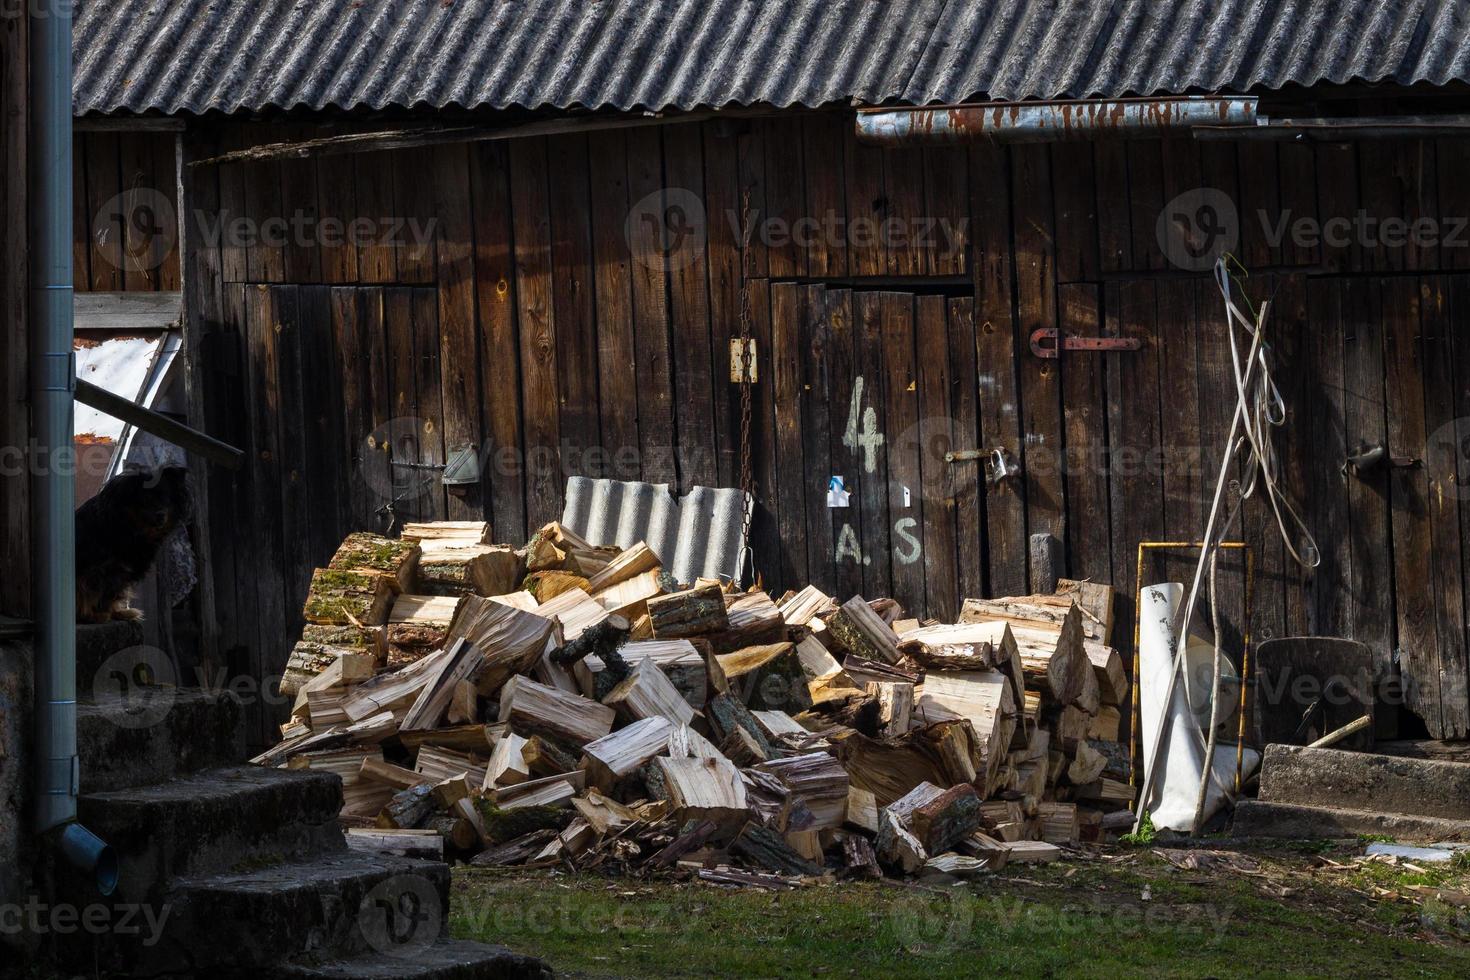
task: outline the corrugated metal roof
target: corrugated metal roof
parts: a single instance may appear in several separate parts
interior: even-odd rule
[[[675,498],[667,485],[574,477],[567,480],[562,524],[596,545],[615,545],[624,549],[643,541],[659,556],[664,568],[679,582],[690,583],[699,577],[738,579],[743,537],[744,493],[737,489],[718,489],[695,486],[683,497]]]
[[[1470,79],[1470,4],[1457,0],[844,0],[598,0],[253,0],[79,0],[75,29],[75,107],[78,114],[153,111],[169,114],[287,109],[379,109],[390,107],[685,109],[754,105],[807,106],[849,102],[933,104],[988,98],[1005,100],[1235,91],[1353,80],[1436,83]]]

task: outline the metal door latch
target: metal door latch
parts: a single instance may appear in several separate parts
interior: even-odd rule
[[[949,463],[955,463],[984,460],[987,484],[998,484],[1003,480],[1015,477],[1020,471],[1019,465],[1010,458],[1007,450],[1003,446],[988,450],[977,449],[952,451],[946,453],[944,459]]]
[[[1350,471],[1360,474],[1371,472],[1381,467],[1414,469],[1423,466],[1422,460],[1416,457],[1390,455],[1386,444],[1381,443],[1371,446],[1365,446],[1345,458],[1342,468],[1342,475],[1347,475]]]
[[[1073,351],[1104,352],[1131,351],[1141,349],[1142,341],[1137,338],[1059,336],[1058,328],[1039,328],[1032,332],[1030,339],[1031,349],[1035,356],[1043,358],[1054,359],[1058,357],[1060,350]]]

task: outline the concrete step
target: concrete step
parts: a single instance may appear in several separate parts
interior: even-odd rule
[[[83,794],[143,786],[207,768],[237,764],[246,758],[242,721],[243,708],[237,698],[226,692],[210,692],[193,688],[143,687],[125,695],[114,693],[78,702],[78,737]]]
[[[549,980],[554,974],[541,960],[511,951],[504,947],[459,940],[443,939],[430,945],[410,948],[401,955],[378,953],[313,965],[289,965],[266,970],[254,975],[281,980]]]
[[[189,877],[176,881],[168,899],[178,911],[166,930],[164,940],[147,953],[144,973],[160,969],[210,971],[219,968],[246,971],[304,958],[324,962],[388,952],[411,955],[440,941],[447,934],[449,867],[442,863],[345,851],[301,861],[286,862],[251,870]]]
[[[1470,820],[1453,820],[1437,817],[1297,804],[1260,800],[1241,800],[1235,809],[1232,835],[1242,837],[1325,839],[1351,837],[1362,835],[1382,835],[1397,841],[1421,842],[1470,841]]]
[[[119,856],[121,901],[145,902],[157,899],[174,877],[271,863],[312,854],[345,850],[345,842],[336,818],[341,805],[341,782],[335,774],[309,771],[289,771],[242,765],[204,770],[151,785],[85,794],[79,801],[79,820],[113,847]]]
[[[1262,765],[1259,798],[1268,802],[1442,818],[1453,821],[1470,821],[1470,764],[1430,759],[1407,758],[1326,748],[1315,749],[1274,744],[1267,747]]]

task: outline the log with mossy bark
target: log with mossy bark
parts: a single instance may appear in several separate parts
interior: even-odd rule
[[[725,596],[727,628],[699,637],[699,642],[707,644],[714,655],[727,654],[746,647],[779,643],[788,640],[786,624],[777,605],[766,592],[757,589],[743,594],[729,594]]]
[[[386,622],[395,592],[390,578],[382,573],[319,568],[314,571],[303,613],[309,623],[371,627],[380,626]]]
[[[900,658],[897,635],[862,596],[855,596],[840,607],[828,621],[828,630],[839,645],[851,656],[891,664],[897,663]]]
[[[521,559],[511,547],[504,545],[473,544],[450,540],[424,543],[419,557],[417,582],[424,594],[453,596],[462,595],[494,596],[515,591],[521,578]]]
[[[659,596],[649,600],[646,606],[654,636],[660,639],[672,639],[716,633],[729,627],[723,592],[718,585],[709,585]]]
[[[386,576],[395,592],[409,592],[414,584],[415,569],[419,556],[419,545],[416,541],[391,539],[367,532],[354,532],[345,537],[326,567],[334,570],[375,572]]]
[[[351,626],[334,626],[308,625],[303,630],[302,639],[292,647],[278,690],[285,696],[294,696],[312,679],[344,655],[368,653],[377,667],[384,663],[383,631],[381,627],[362,628]]]
[[[729,654],[716,655],[711,662],[711,681],[716,690],[733,694],[753,710],[780,710],[795,715],[812,705],[806,675],[794,644],[786,642],[741,648]]]

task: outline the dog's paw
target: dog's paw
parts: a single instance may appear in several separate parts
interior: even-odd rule
[[[115,620],[128,621],[140,621],[145,617],[142,610],[129,607],[121,607],[113,610],[112,618]]]

